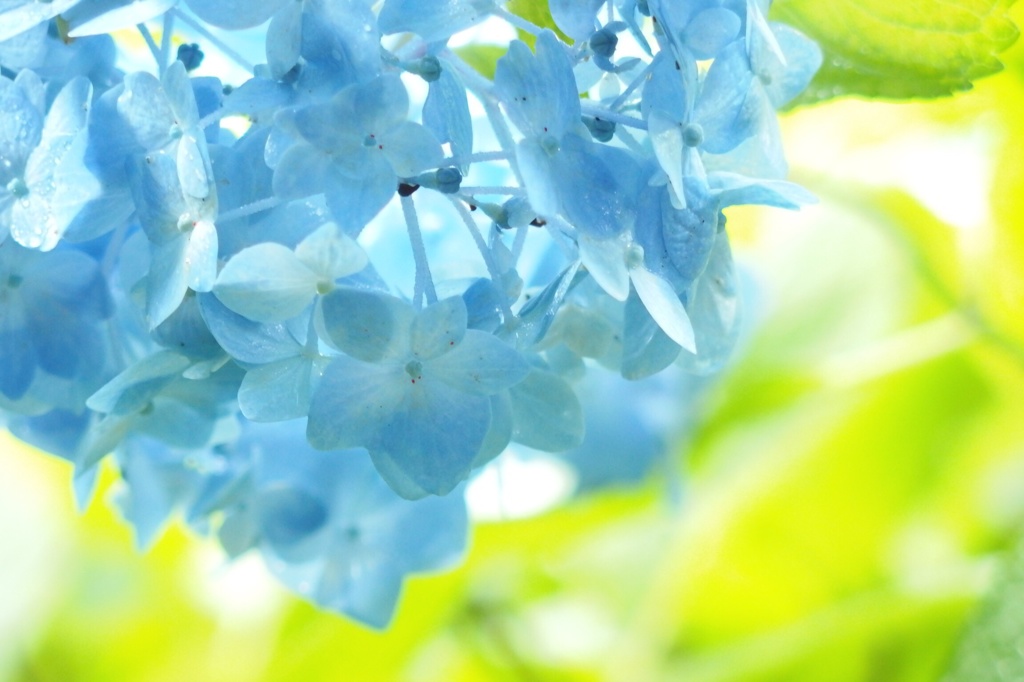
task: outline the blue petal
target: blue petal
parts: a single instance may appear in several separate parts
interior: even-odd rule
[[[410,326],[415,318],[412,306],[392,296],[382,293],[346,287],[340,287],[322,297],[323,326],[330,342],[341,351],[355,358],[369,362],[401,358],[410,352]]]
[[[217,27],[231,30],[255,27],[269,19],[280,9],[286,5],[289,0],[187,0],[188,7],[201,19]]]
[[[638,295],[653,318],[671,339],[689,351],[696,352],[695,331],[692,323],[678,295],[668,281],[646,269],[642,264],[630,270],[630,279]]]
[[[36,355],[30,333],[24,326],[10,323],[9,314],[2,314],[0,321],[0,378],[0,393],[12,400],[20,399],[28,390],[35,375]]]
[[[212,294],[199,294],[197,298],[203,317],[216,340],[227,353],[242,363],[260,364],[278,361],[297,355],[302,349],[301,345],[283,324],[266,325],[255,322],[233,312],[225,306]]]
[[[382,420],[374,439],[367,446],[378,469],[390,486],[395,477],[390,477],[386,462],[390,461],[409,479],[425,492],[435,495],[445,495],[467,477],[482,446],[490,424],[490,407],[488,398],[466,393],[429,380],[423,386],[408,387],[405,399]],[[400,495],[404,491],[392,486]]]
[[[403,177],[410,177],[422,171],[439,166],[443,159],[443,154],[439,143],[430,130],[414,122],[404,121],[388,131],[380,134],[377,138],[382,146],[381,150],[397,175]]]
[[[203,292],[212,290],[217,274],[218,241],[216,228],[212,222],[201,220],[196,222],[188,237],[188,244],[184,254],[184,265],[188,272],[188,286],[194,291]]]
[[[86,403],[89,408],[98,412],[116,415],[125,415],[137,412],[143,408],[170,383],[179,377],[191,363],[188,358],[168,351],[161,351],[134,364],[122,372],[92,395]]]
[[[426,41],[431,42],[443,40],[484,20],[489,14],[495,4],[494,0],[386,0],[380,12],[379,23],[381,31],[386,34],[405,32],[416,33]]]
[[[639,166],[628,152],[591,142],[573,134],[568,134],[562,140],[561,150],[552,161],[553,180],[556,185],[563,214],[580,232],[601,239],[612,237],[630,228],[635,220],[635,201],[643,186]]]
[[[706,270],[695,286],[689,309],[695,323],[697,353],[681,353],[678,363],[689,372],[702,375],[710,375],[720,370],[730,358],[741,330],[741,302],[739,296],[735,269],[728,240],[724,232],[717,241]]]
[[[0,157],[3,161],[0,171],[0,178],[6,184],[12,177],[11,172],[19,173],[23,170],[30,153],[38,144],[41,138],[43,123],[43,115],[31,102],[22,88],[18,87],[14,82],[5,77],[0,77]]]
[[[460,391],[482,395],[490,395],[515,385],[526,377],[529,371],[529,364],[516,350],[492,335],[475,330],[467,330],[461,342],[448,352],[424,363],[424,376],[430,379],[436,379]]]
[[[314,448],[325,450],[353,447],[368,447],[375,439],[383,424],[387,424],[406,397],[409,378],[400,366],[371,364],[343,356],[334,359],[328,366],[311,400],[306,437]]]
[[[247,372],[238,393],[239,408],[245,417],[257,422],[281,421],[307,416],[311,395],[311,374],[313,367],[311,360],[302,356],[296,356],[281,361],[259,366]]]
[[[738,37],[742,22],[739,16],[727,9],[720,7],[713,7],[699,12],[691,18],[683,33],[683,39],[697,60],[713,59],[719,52],[723,48]]]
[[[366,224],[378,214],[396,194],[398,178],[391,166],[382,155],[370,153],[363,157],[365,162],[360,175],[354,177],[340,171],[338,163],[331,164],[327,170],[327,176],[324,180],[324,190],[326,202],[335,220],[344,231],[350,234],[358,234]]]
[[[532,369],[526,378],[509,390],[514,423],[513,440],[529,447],[546,452],[560,452],[580,446],[584,434],[584,421],[582,409],[575,393],[567,382],[554,373],[538,369]]]
[[[442,72],[438,79],[430,83],[427,97],[423,107],[422,119],[425,126],[432,131],[439,141],[450,143],[452,155],[457,158],[465,157],[471,154],[473,149],[473,134],[472,121],[465,89],[450,67],[442,62]],[[468,164],[462,163],[461,167],[464,172],[468,170]]]
[[[734,148],[755,132],[754,126],[756,122],[748,108],[744,106],[753,76],[750,70],[743,39],[738,40],[725,48],[714,61],[704,80],[700,96],[695,105],[693,117],[703,128],[704,138],[702,149],[714,154],[724,153]]]
[[[159,80],[150,74],[144,72],[130,73],[124,77],[124,90],[117,100],[117,110],[134,134],[135,140],[143,150],[155,150],[169,141],[169,133],[174,122],[174,113]]]
[[[333,281],[359,272],[369,263],[365,252],[352,238],[345,234],[333,223],[325,223],[304,239],[295,247],[295,257],[324,280]]]
[[[466,332],[468,316],[467,309],[462,298],[457,296],[444,299],[423,309],[411,323],[411,350],[419,359],[427,360],[451,351],[453,347],[461,342]]]
[[[326,177],[333,163],[333,159],[322,153],[312,145],[303,142],[290,146],[284,153],[274,169],[273,184],[274,195],[284,200],[300,198],[323,192],[326,187]]]
[[[567,35],[577,41],[588,39],[596,27],[596,13],[600,6],[604,4],[604,0],[549,0],[549,7],[552,17],[560,30]]]
[[[70,29],[68,33],[69,37],[76,38],[113,32],[120,29],[131,27],[162,15],[176,4],[177,0],[91,0],[87,2],[77,2],[74,9],[64,13],[64,18],[68,21]]]
[[[634,290],[626,301],[624,312],[622,360],[620,370],[623,377],[630,381],[636,381],[653,375],[663,370],[680,356],[681,346],[670,339],[650,314]]]
[[[512,121],[524,135],[537,137],[548,134],[557,139],[580,121],[580,104],[571,62],[565,47],[551,30],[545,30],[537,37],[535,56],[523,42],[517,40],[510,44],[507,54],[497,61],[494,84]]]
[[[281,80],[300,60],[302,16],[303,3],[286,1],[284,5],[272,18],[266,33],[266,56],[271,76],[275,79]]]
[[[185,257],[189,243],[188,234],[183,234],[179,238],[160,244],[152,244],[151,268],[147,278],[147,315],[151,329],[165,321],[180,304],[188,289],[189,272],[185,264]]]
[[[797,209],[805,205],[817,203],[817,197],[799,185],[781,180],[758,180],[735,173],[716,172],[709,175],[712,191],[717,198],[720,208],[736,205],[756,204],[789,209]]]

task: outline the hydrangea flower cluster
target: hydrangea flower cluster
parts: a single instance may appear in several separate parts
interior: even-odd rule
[[[174,512],[218,538],[231,557],[258,547],[279,579],[315,602],[380,628],[391,618],[405,574],[451,565],[467,543],[464,482],[504,452],[547,452],[575,468],[583,489],[639,478],[658,456],[665,395],[681,395],[667,375],[711,375],[727,361],[740,329],[738,286],[722,210],[738,203],[795,208],[812,198],[788,181],[775,112],[806,86],[822,60],[817,46],[791,28],[766,21],[768,0],[549,0],[558,35],[510,13],[500,0],[3,0],[0,13],[0,416],[15,436],[74,463],[76,495],[88,501],[100,462],[111,453],[124,483],[118,503],[145,546]],[[265,59],[243,83],[191,75],[211,49],[247,64],[223,32],[265,25]],[[513,40],[489,78],[473,68],[451,37],[486,21],[513,27],[533,44]],[[123,73],[111,31],[137,29],[153,54],[153,72]],[[172,60],[176,24],[186,40]]]

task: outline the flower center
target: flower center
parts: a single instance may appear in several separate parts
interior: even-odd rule
[[[696,123],[690,123],[685,126],[683,130],[683,141],[686,146],[691,147],[696,147],[703,143],[704,139],[704,132],[702,126]]]

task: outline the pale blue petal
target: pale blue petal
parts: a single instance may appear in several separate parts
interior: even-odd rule
[[[795,29],[784,24],[772,23],[771,27],[785,56],[785,63],[764,73],[760,64],[756,63],[753,56],[755,74],[761,77],[773,105],[777,108],[782,107],[806,89],[815,74],[821,66],[823,59],[822,51],[818,44]],[[780,64],[776,60],[770,59],[771,65]],[[763,77],[769,75],[770,82]]]
[[[311,394],[311,377],[312,365],[311,360],[303,356],[298,356],[257,367],[248,371],[243,380],[238,393],[239,408],[245,417],[257,422],[281,421],[303,417],[308,413]]]
[[[551,156],[541,143],[531,138],[525,138],[516,145],[516,156],[531,207],[539,216],[553,217],[558,214],[560,206]]]
[[[290,0],[187,0],[188,7],[201,19],[217,27],[233,30],[257,26],[273,16],[275,12],[284,7]]]
[[[334,219],[347,234],[358,234],[366,224],[376,216],[396,194],[399,179],[383,155],[369,153],[362,158],[366,161],[359,176],[353,176],[340,172],[338,163],[330,164],[327,169],[327,175],[324,179],[324,193],[326,202]]]
[[[578,243],[581,260],[587,271],[602,289],[616,300],[625,301],[629,293],[629,271],[626,264],[625,247],[621,239],[616,238],[601,240],[593,239],[584,234],[579,236]]]
[[[466,332],[468,317],[467,309],[464,300],[460,297],[456,296],[445,299],[427,307],[418,313],[411,326],[411,350],[421,360],[431,359],[450,351],[463,340]]]
[[[671,339],[688,351],[697,352],[693,325],[679,297],[668,282],[640,265],[630,269],[629,275],[638,295],[653,318]]]
[[[427,381],[413,386],[405,383],[403,400],[378,422],[376,436],[367,446],[375,463],[381,459],[391,459],[406,477],[429,494],[445,495],[468,476],[477,454],[482,446],[490,424],[490,403],[487,397],[467,393],[436,382]],[[377,467],[381,474],[390,483],[387,470]],[[357,418],[348,411],[349,418]]]
[[[333,223],[325,223],[296,246],[295,257],[321,278],[330,281],[349,276],[362,270],[369,263],[366,254],[352,238],[345,234]]]
[[[451,351],[424,363],[424,376],[429,380],[436,379],[460,391],[482,395],[490,395],[513,386],[522,380],[529,371],[529,365],[519,352],[493,335],[475,330],[467,330],[463,339]]]
[[[780,180],[759,180],[735,173],[723,172],[715,172],[709,175],[712,192],[716,197],[720,208],[736,205],[756,204],[796,210],[802,206],[817,203],[817,197],[800,185]]]
[[[4,41],[32,28],[41,23],[49,20],[81,0],[59,0],[52,2],[40,2],[36,0],[26,0],[5,8],[0,14],[0,41]]]
[[[205,137],[198,137],[191,133],[186,133],[180,138],[177,148],[177,172],[182,191],[191,198],[202,200],[215,199],[213,184],[213,175],[206,143]]]
[[[386,0],[380,12],[379,27],[384,34],[407,32],[415,33],[428,42],[443,40],[484,20],[493,8],[495,4],[494,0]]]
[[[567,35],[577,41],[586,40],[596,29],[596,13],[599,7],[604,4],[604,0],[550,0],[548,4],[553,19],[560,30]]]
[[[600,239],[608,238],[621,233],[631,227],[635,219],[636,198],[644,185],[639,166],[628,152],[591,142],[572,134],[563,136],[560,152],[552,159],[553,180],[556,186],[563,215],[581,232]]]
[[[171,315],[181,302],[188,288],[189,271],[184,262],[189,242],[187,233],[161,244],[151,244],[151,268],[147,278],[147,315],[151,329],[159,325]]]
[[[192,129],[198,124],[199,114],[192,80],[182,62],[176,60],[169,65],[161,80],[162,86],[174,116],[175,122],[182,130]]]
[[[271,77],[278,80],[282,79],[300,60],[302,16],[303,3],[286,1],[283,7],[273,16],[268,27],[266,37],[266,55]]]
[[[648,115],[647,120],[651,143],[660,166],[668,177],[671,189],[678,205],[682,207],[686,207],[683,178],[683,153],[684,145],[682,128],[678,121],[673,117],[660,110],[651,110]]]
[[[7,78],[0,76],[0,179],[6,184],[14,175],[21,173],[30,154],[40,141],[43,127],[43,117],[26,95],[23,89]]]
[[[510,118],[519,130],[526,136],[552,135],[556,140],[581,121],[580,103],[571,61],[565,47],[552,31],[546,29],[537,37],[535,56],[522,41],[515,41],[509,46],[507,54],[497,61],[494,84]]]
[[[218,239],[215,224],[205,220],[199,220],[189,234],[187,247],[184,254],[184,265],[188,272],[188,286],[193,290],[199,292],[211,291],[217,276]]]
[[[403,177],[410,177],[420,172],[439,166],[443,159],[443,153],[439,142],[429,130],[421,125],[410,121],[403,121],[391,129],[378,135],[377,139],[382,147],[382,152],[398,176]]]
[[[680,210],[673,207],[669,201],[661,200],[662,235],[668,259],[686,285],[693,281],[704,269],[716,237],[718,225],[717,213],[716,209],[697,211],[689,209]]]
[[[717,241],[704,275],[697,281],[689,308],[695,324],[697,350],[696,354],[682,353],[677,363],[689,372],[702,375],[709,375],[719,371],[728,362],[741,331],[741,306],[733,261],[728,241],[724,233]]]
[[[266,325],[254,322],[230,310],[219,301],[214,294],[201,294],[197,296],[202,315],[211,332],[225,352],[241,362],[253,364],[260,364],[274,362],[298,355],[302,351],[302,346],[283,324]]]
[[[691,51],[697,60],[713,59],[719,52],[723,48],[738,37],[742,24],[740,17],[730,10],[720,7],[713,7],[699,12],[691,18],[683,32],[683,40]]]
[[[575,393],[566,381],[554,373],[539,369],[532,369],[525,379],[509,390],[514,423],[513,440],[529,447],[546,452],[561,452],[578,446],[582,443],[584,432],[584,421],[582,408]]]
[[[333,160],[308,143],[302,142],[289,147],[278,161],[273,174],[273,189],[276,196],[285,200],[301,198],[323,192],[326,186],[326,179]]]
[[[74,38],[110,33],[120,29],[131,27],[162,15],[176,4],[178,0],[100,0],[102,1],[90,0],[90,2],[77,2],[74,9],[86,10],[82,12],[64,12],[69,24],[69,37]]]
[[[381,135],[407,120],[409,105],[408,93],[400,77],[394,74],[385,74],[367,83],[354,85],[346,88],[333,98],[332,104],[336,109],[338,119],[356,135]]]
[[[117,101],[117,111],[125,120],[140,147],[145,150],[155,150],[168,142],[171,127],[174,123],[174,113],[161,84],[154,76],[144,72],[130,73],[124,79],[124,89]]]
[[[341,351],[355,358],[369,362],[403,357],[410,352],[410,330],[415,314],[411,305],[388,294],[347,287],[340,287],[322,297],[323,326],[330,342]]]
[[[728,152],[753,134],[756,121],[748,107],[744,106],[753,79],[743,41],[738,40],[725,48],[714,61],[703,83],[701,93],[694,107],[693,119],[703,127],[704,141],[700,148],[710,153],[717,154]]]
[[[625,380],[634,381],[651,376],[663,370],[680,356],[681,347],[669,338],[650,314],[633,289],[624,307],[622,357],[620,371]]]
[[[422,119],[425,126],[432,131],[439,141],[450,143],[452,154],[456,159],[470,155],[473,149],[473,134],[472,121],[465,89],[449,65],[442,61],[442,72],[438,79],[430,83],[427,97],[423,107]],[[465,173],[468,168],[468,163],[459,165]]]
[[[218,276],[212,291],[225,306],[251,320],[259,322],[280,322],[296,316],[310,304],[317,293],[318,276],[289,249],[277,243],[264,243],[244,249],[229,260]]]
[[[512,439],[514,423],[511,401],[508,391],[503,391],[490,396],[491,416],[491,424],[486,437],[472,465],[475,470],[492,460],[504,451]]]
[[[94,411],[115,415],[127,415],[140,411],[171,382],[178,378],[191,362],[187,357],[167,351],[161,351],[130,366],[93,394],[86,402],[87,406]]]
[[[378,438],[378,432],[390,423],[410,394],[409,377],[401,366],[370,364],[341,355],[330,362],[312,396],[307,427],[307,439],[314,448],[328,450],[352,447],[367,447]]]

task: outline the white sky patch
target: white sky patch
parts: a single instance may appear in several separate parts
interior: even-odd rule
[[[514,445],[486,467],[469,483],[466,493],[466,499],[472,519],[476,521],[499,521],[532,517],[562,505],[572,494],[576,485],[575,475],[565,463],[551,457],[539,456],[524,459],[516,456]]]
[[[911,194],[943,221],[962,229],[976,229],[990,222],[990,196],[992,181],[992,160],[997,142],[996,132],[983,121],[972,128],[951,130],[948,126],[922,124],[920,116],[878,103],[841,101],[799,112],[785,120],[787,154],[793,168],[818,171],[839,181],[846,179],[877,187],[897,187]]]

